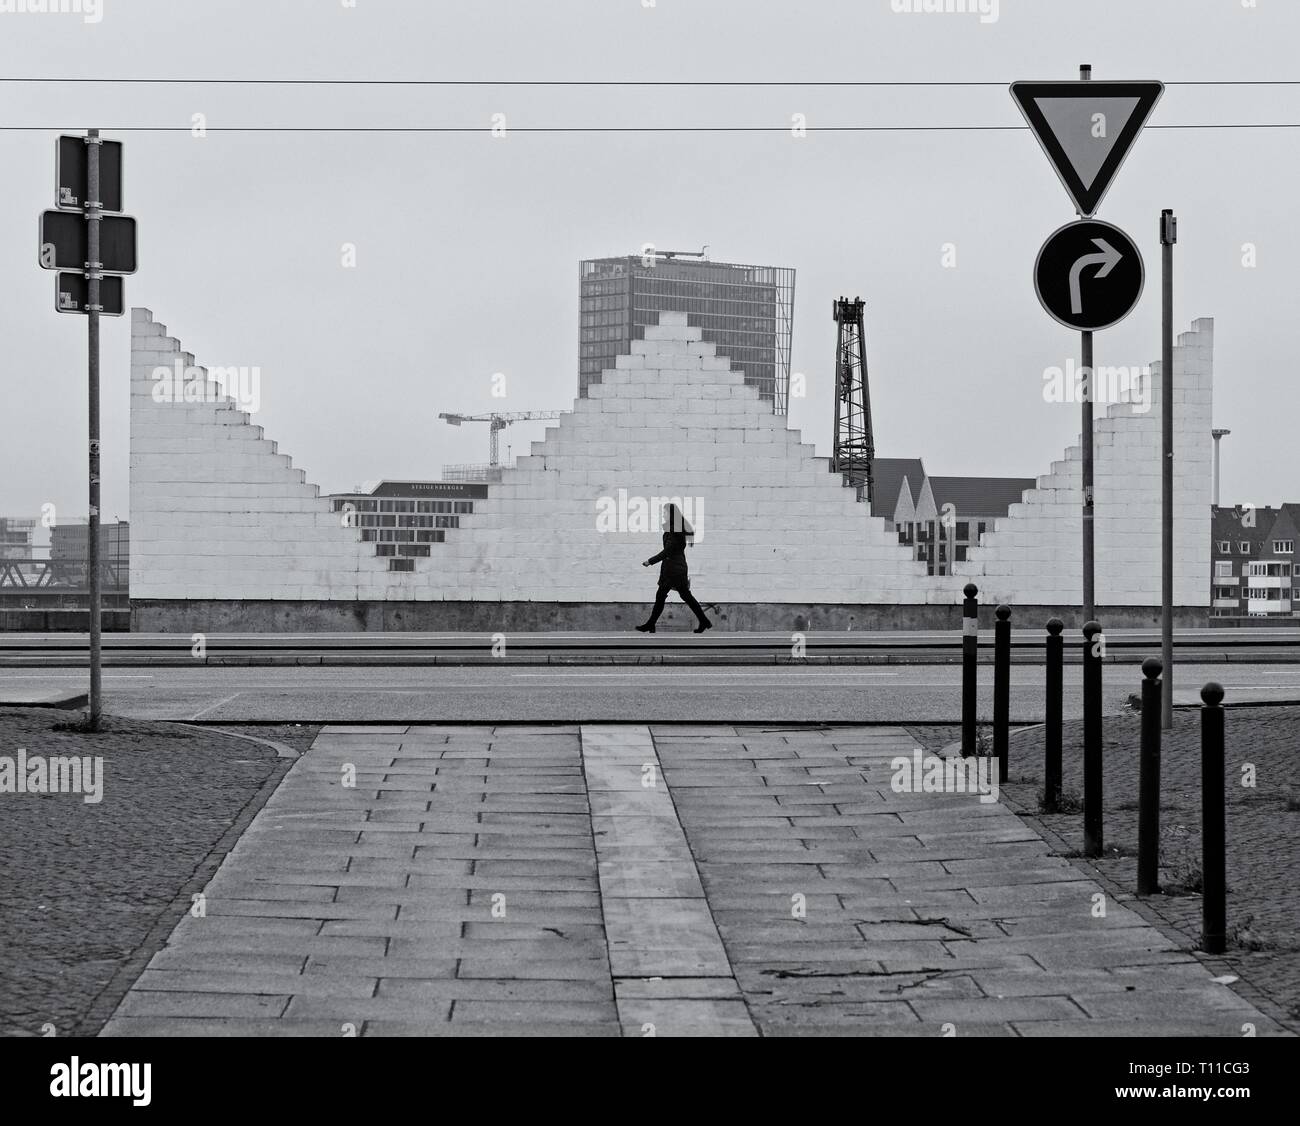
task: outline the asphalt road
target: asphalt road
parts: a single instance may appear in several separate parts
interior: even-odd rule
[[[723,722],[944,722],[960,720],[960,667],[948,665],[898,666],[666,667],[483,667],[229,667],[108,669],[104,674],[106,711],[134,718],[226,722],[267,721],[344,723],[397,722],[619,721],[626,722],[716,721]],[[1199,664],[1178,667],[1176,703],[1192,702],[1204,681],[1214,679],[1227,687],[1227,703],[1300,698],[1300,666]],[[81,670],[0,669],[0,694],[85,691],[87,675]],[[1040,666],[1012,666],[1012,722],[1033,723],[1042,721],[1043,672]],[[1105,668],[1105,711],[1117,712],[1140,686],[1141,674],[1131,665]],[[1065,713],[1068,719],[1081,716],[1080,669],[1072,666],[1065,672]],[[992,670],[980,667],[980,716],[992,717]]]
[[[656,664],[788,664],[793,656],[814,661],[864,663],[944,663],[961,660],[961,631],[729,632],[719,629],[698,637],[676,625],[650,637],[630,631],[470,633],[159,634],[128,633],[103,636],[105,667],[228,665],[284,665],[363,666],[367,665]],[[1300,630],[1287,628],[1181,629],[1174,636],[1176,658],[1185,662],[1300,663]],[[85,634],[0,634],[0,668],[81,667],[87,661]],[[1160,648],[1157,630],[1115,630],[1105,633],[1108,662],[1137,663]],[[1012,662],[1042,664],[1046,634],[1041,628],[1012,630]],[[1067,663],[1078,663],[1083,648],[1079,631],[1067,630],[1063,635]],[[993,659],[993,629],[983,628],[979,638],[981,660]]]

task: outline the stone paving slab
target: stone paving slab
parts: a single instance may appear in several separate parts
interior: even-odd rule
[[[639,998],[619,998],[619,1013],[624,1036],[726,1037],[757,1037],[758,1033],[744,1000],[688,999],[655,1000]]]
[[[702,880],[707,901],[754,1022],[763,1035],[869,1034],[910,1035],[1061,1035],[1164,1035],[1241,1035],[1242,1024],[1253,1023],[1261,1036],[1283,1030],[1208,973],[1191,954],[1062,858],[1004,805],[970,793],[895,792],[893,758],[911,759],[916,745],[902,729],[822,730],[748,729],[740,726],[725,735],[700,731],[683,740],[672,728],[650,728]]]
[[[533,1037],[537,1038],[614,1037],[623,1035],[619,1027],[607,1021],[574,1023],[531,1020],[509,1020],[507,1014],[494,1013],[491,1020],[477,1022],[461,1019],[435,1023],[427,1023],[381,1019],[367,1021],[362,1034],[366,1037],[392,1037],[397,1036],[420,1037],[446,1036],[463,1037]]]

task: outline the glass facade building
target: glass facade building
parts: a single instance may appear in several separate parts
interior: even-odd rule
[[[33,532],[36,525],[36,519],[0,517],[0,559],[29,560],[33,559]]]
[[[630,353],[632,340],[644,339],[644,327],[658,323],[660,311],[685,312],[688,325],[701,328],[703,341],[716,345],[717,355],[726,357],[777,413],[787,413],[795,272],[793,268],[742,265],[660,254],[652,259],[638,255],[581,261],[579,283],[579,395],[585,398],[589,384],[600,381],[602,370],[614,367],[617,355]]]

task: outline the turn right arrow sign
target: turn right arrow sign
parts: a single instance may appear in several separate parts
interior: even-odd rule
[[[1105,278],[1122,259],[1122,254],[1103,238],[1093,238],[1093,244],[1100,248],[1100,252],[1081,256],[1076,261],[1070,272],[1069,283],[1071,302],[1071,312],[1076,315],[1082,314],[1081,283],[1082,270],[1089,265],[1100,265],[1101,267],[1093,277],[1097,279]]]
[[[1093,331],[1109,327],[1128,315],[1140,297],[1144,282],[1144,269],[1140,253],[1131,238],[1117,227],[1097,220],[1083,220],[1066,225],[1051,235],[1042,248],[1035,264],[1035,288],[1041,303],[1052,317],[1068,327],[1082,331]]]

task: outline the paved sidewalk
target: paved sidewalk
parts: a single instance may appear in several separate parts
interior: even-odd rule
[[[1261,1035],[1281,1029],[1211,976],[1196,959],[1115,899],[1058,855],[1004,805],[971,794],[895,793],[891,759],[912,756],[916,744],[901,728],[654,728],[655,743],[727,951],[755,1022],[764,1035],[821,1033],[905,1035],[1240,1035],[1249,1023]]]
[[[894,793],[889,760],[916,746],[899,728],[745,728],[708,726],[326,728],[290,773],[206,888],[203,917],[186,916],[121,1004],[104,1033],[385,1035],[976,1034],[1140,1034],[1241,1035],[1244,1023],[1268,1034],[1275,1026],[1120,902],[1096,903],[1102,892],[1004,807],[969,794]]]
[[[1225,772],[1228,951],[1213,962],[1217,974],[1236,974],[1247,982],[1233,987],[1300,1031],[1300,795],[1300,766],[1295,751],[1300,742],[1300,708],[1232,708],[1226,715]],[[1162,733],[1159,880],[1164,892],[1141,901],[1152,918],[1180,931],[1189,943],[1199,942],[1202,925],[1201,873],[1202,841],[1200,713],[1177,711],[1172,731]],[[1106,719],[1103,734],[1104,856],[1081,866],[1097,872],[1102,880],[1130,892],[1136,888],[1140,714],[1127,712]],[[1078,850],[1082,840],[1082,813],[1039,815],[1037,799],[1042,789],[1043,733],[1041,728],[1011,736],[1008,805],[1022,812],[1062,849]],[[1064,787],[1068,795],[1082,792],[1082,725],[1066,722],[1063,738]]]
[[[349,728],[328,727],[290,773],[206,890],[206,918],[186,917],[113,1016],[105,1034],[361,1035],[618,1034],[577,728]],[[345,785],[348,769],[355,769],[355,787]]]

